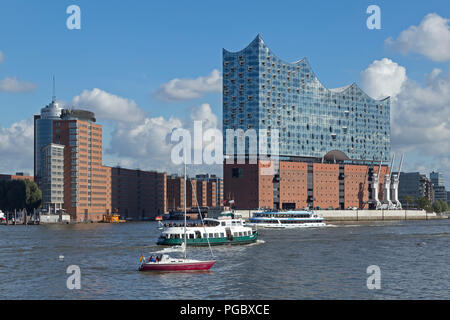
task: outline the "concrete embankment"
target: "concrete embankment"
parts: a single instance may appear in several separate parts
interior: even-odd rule
[[[324,218],[325,221],[372,221],[395,220],[423,220],[440,218],[444,218],[433,213],[428,213],[423,210],[316,210],[315,212]],[[260,210],[235,210],[236,213],[241,214],[244,219],[247,220],[251,217],[253,213]]]

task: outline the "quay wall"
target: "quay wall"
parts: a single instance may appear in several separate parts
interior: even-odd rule
[[[423,220],[440,218],[434,213],[428,213],[423,210],[316,210],[315,212],[324,218],[324,221],[372,221],[395,220]],[[247,220],[251,217],[253,213],[260,210],[235,210],[235,212],[241,215],[243,219]]]

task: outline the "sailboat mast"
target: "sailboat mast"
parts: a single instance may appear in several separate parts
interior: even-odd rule
[[[184,242],[185,246],[184,251],[184,258],[186,259],[187,240],[186,229],[186,189],[187,186],[186,181],[186,154],[184,157]]]

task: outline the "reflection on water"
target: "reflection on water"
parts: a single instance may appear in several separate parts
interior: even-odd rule
[[[0,299],[282,299],[450,299],[449,254],[450,220],[431,220],[426,221],[405,221],[338,224],[325,228],[295,230],[259,229],[260,238],[257,243],[244,246],[223,246],[213,247],[216,263],[209,272],[176,272],[166,273],[138,272],[139,258],[141,254],[162,249],[155,245],[159,233],[154,222],[115,224],[94,224],[23,226],[0,226]],[[366,286],[367,277],[366,270],[369,265],[378,265],[381,269],[381,290],[368,290]],[[69,290],[66,286],[68,265],[78,265],[81,270],[81,290]],[[188,247],[188,257],[196,259],[210,259],[209,249]]]

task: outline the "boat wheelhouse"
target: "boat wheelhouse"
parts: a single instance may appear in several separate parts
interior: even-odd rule
[[[204,218],[204,226],[199,222],[193,221],[189,222],[186,227],[187,244],[193,246],[204,246],[208,245],[208,240],[211,245],[222,245],[231,244],[233,245],[254,243],[258,237],[258,233],[250,227],[244,225],[244,220],[240,218],[236,218],[231,212],[223,212],[219,218]],[[183,242],[184,230],[184,224],[175,222],[171,223],[166,223],[157,242],[158,245],[166,245],[170,246],[179,245]]]
[[[246,225],[255,226],[269,228],[291,228],[314,227],[322,227],[326,225],[323,221],[323,218],[317,214],[311,211],[302,210],[298,211],[292,210],[287,211],[267,211],[255,212],[251,218],[249,219],[249,223]]]

